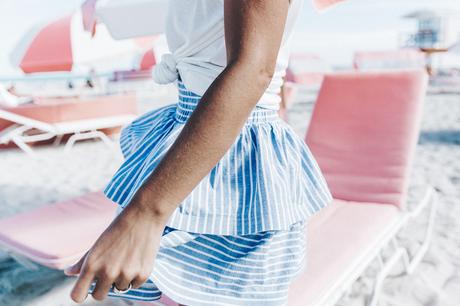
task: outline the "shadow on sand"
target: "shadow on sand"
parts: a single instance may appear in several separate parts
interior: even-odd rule
[[[37,269],[32,270],[29,268],[23,266],[10,257],[2,256],[0,260],[0,305],[16,306],[25,305],[32,300],[54,288],[58,284],[66,280],[66,277],[62,271],[54,270],[41,266],[37,266]]]
[[[429,131],[422,131],[420,136],[419,143],[420,144],[432,143],[437,144],[447,144],[460,145],[460,130],[433,130]]]

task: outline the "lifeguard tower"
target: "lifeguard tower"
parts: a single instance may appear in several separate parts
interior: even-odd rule
[[[429,10],[427,9],[414,11],[404,16],[404,18],[416,20],[416,32],[403,35],[401,43],[402,47],[416,48],[427,54],[427,69],[430,75],[432,71],[433,61],[432,55],[439,53],[443,53],[447,52],[449,47],[456,43],[460,37],[460,12],[457,12],[449,10]]]

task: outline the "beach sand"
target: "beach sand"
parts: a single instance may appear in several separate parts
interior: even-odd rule
[[[384,285],[382,305],[394,305],[453,306],[460,305],[460,102],[460,95],[450,94],[429,94],[426,99],[421,134],[413,167],[410,191],[410,203],[414,203],[421,197],[424,186],[433,185],[439,193],[439,206],[432,243],[426,256],[412,275],[403,274],[401,267],[397,267]],[[84,143],[77,144],[71,152],[65,153],[62,146],[55,147],[49,146],[37,148],[37,158],[33,159],[15,149],[0,150],[0,217],[7,217],[55,201],[66,199],[103,188],[122,160],[120,152],[109,148],[97,141],[89,141]],[[67,296],[75,279],[65,277],[62,272],[41,267],[31,270],[20,265],[3,253],[0,256],[0,306],[65,306],[74,305]],[[299,135],[304,136],[316,95],[314,92],[302,92],[296,97],[296,102],[289,113],[290,122]],[[339,304],[343,305],[360,306],[365,304],[366,296],[372,289],[371,275],[377,269],[374,264],[353,286],[349,296],[343,299]],[[169,88],[161,96],[141,95],[139,100],[142,112],[174,101],[174,91]],[[418,246],[412,242],[416,237],[420,237],[426,224],[426,214],[405,230],[401,236],[401,242],[412,249]],[[109,300],[100,304],[89,298],[85,305],[125,305],[122,301]]]

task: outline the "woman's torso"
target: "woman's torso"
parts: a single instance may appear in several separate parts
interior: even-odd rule
[[[176,67],[182,81],[189,90],[199,95],[203,95],[206,90],[227,65],[224,31],[224,0],[170,0],[166,28],[166,34],[169,48],[174,58],[174,63],[170,62],[166,65],[172,68]],[[290,8],[282,42],[277,60],[274,76],[268,88],[258,103],[259,108],[278,109],[280,100],[279,92],[288,63],[289,49],[289,43],[295,22],[300,11],[303,0],[291,0]]]

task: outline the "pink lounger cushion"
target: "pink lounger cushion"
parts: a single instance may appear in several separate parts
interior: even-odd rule
[[[381,243],[381,237],[400,225],[402,219],[399,211],[394,205],[383,205],[372,203],[364,203],[348,202],[340,200],[334,200],[331,204],[309,220],[307,231],[307,262],[306,267],[293,283],[290,288],[288,306],[305,306],[314,305],[327,295],[328,291],[333,290],[353,268],[361,263],[364,255],[374,248],[376,244]],[[170,306],[179,306],[164,295],[160,303]]]
[[[102,118],[122,115],[137,114],[137,100],[135,94],[122,94],[120,95],[109,95],[84,98],[77,97],[73,98],[38,98],[34,103],[21,105],[22,106],[3,108],[6,110],[17,114],[48,123],[54,123],[71,121],[87,119]],[[0,131],[14,123],[0,119]]]
[[[403,224],[404,216],[399,209],[404,204],[410,163],[412,159],[418,136],[422,105],[428,76],[421,70],[363,73],[345,73],[326,76],[317,100],[306,139],[323,172],[335,199],[332,204],[310,219],[307,230],[307,253],[306,268],[291,286],[288,305],[320,305],[324,302],[338,300],[345,287],[361,273],[386,242],[384,238],[392,237]]]
[[[106,198],[102,192],[96,192],[66,201],[42,207],[35,210],[14,216],[0,221],[0,245],[16,254],[23,256],[33,261],[52,268],[63,269],[78,260],[92,245],[98,237],[114,218],[117,205]]]
[[[366,71],[388,69],[423,69],[426,65],[426,58],[424,53],[416,49],[405,48],[403,49],[380,51],[376,51],[356,52],[354,56],[354,66],[356,70]]]
[[[306,268],[293,283],[290,288],[288,306],[296,305],[303,306],[314,305],[336,288],[343,280],[357,265],[361,264],[364,256],[378,244],[383,236],[393,229],[401,222],[401,215],[398,209],[392,205],[383,205],[372,203],[361,203],[336,200],[317,215],[312,217],[308,225],[307,234],[307,253]]]
[[[318,97],[306,138],[307,142],[319,164],[331,190],[334,198],[353,201],[389,204],[400,206],[404,204],[407,187],[407,175],[414,150],[417,142],[421,111],[427,82],[427,74],[421,70],[407,70],[409,71],[346,73],[326,75]]]

